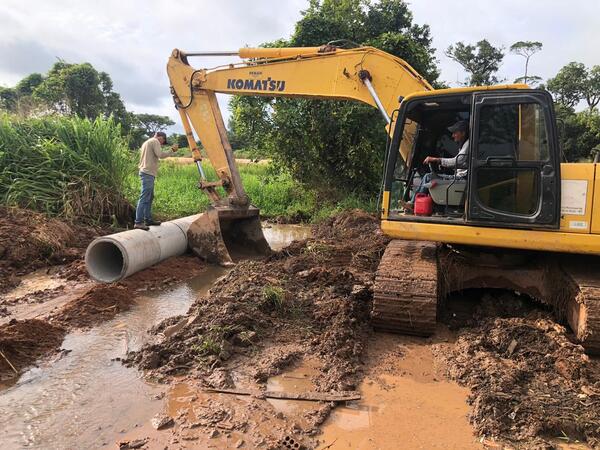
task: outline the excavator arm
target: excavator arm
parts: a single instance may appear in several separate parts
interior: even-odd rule
[[[431,85],[403,60],[372,47],[342,49],[329,45],[320,47],[292,48],[243,48],[236,52],[188,53],[175,49],[168,61],[167,70],[175,105],[180,115],[192,154],[200,175],[199,187],[211,198],[212,206],[187,233],[193,251],[205,259],[226,263],[232,262],[227,250],[232,246],[224,244],[237,238],[245,248],[253,246],[259,253],[267,249],[258,219],[258,210],[251,205],[242,183],[216,97],[216,93],[278,97],[290,97],[360,101],[379,109],[387,124],[387,133],[392,133],[391,115],[398,106],[400,98],[417,91],[432,90]],[[209,69],[194,69],[187,60],[194,56],[218,56],[238,56],[243,62]],[[199,138],[219,179],[215,181],[208,181],[201,165],[202,157],[196,143],[194,131]],[[225,189],[226,197],[219,196],[218,187]],[[406,159],[406,152],[401,148],[402,156]]]
[[[384,117],[391,133],[390,118],[392,113],[398,106],[399,98],[416,91],[431,90],[431,86],[407,63],[401,59],[371,47],[363,47],[347,50],[329,46],[304,48],[243,48],[236,52],[225,52],[217,54],[240,56],[244,62],[215,68],[196,70],[189,65],[188,57],[208,55],[208,53],[186,53],[175,49],[168,61],[167,70],[175,103],[180,115],[195,160],[199,163],[201,157],[195,143],[192,127],[196,132],[220,180],[216,183],[207,182],[199,164],[201,186],[214,202],[219,202],[215,187],[222,185],[233,205],[244,205],[248,203],[228,140],[224,123],[215,94],[255,95],[274,97],[293,97],[360,101],[379,109]]]

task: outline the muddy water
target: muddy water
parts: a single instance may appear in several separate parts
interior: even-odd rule
[[[425,341],[409,337],[381,334],[370,344],[379,347],[368,351],[378,353],[370,356],[372,365],[368,375],[359,387],[363,399],[335,409],[324,425],[323,432],[319,439],[322,444],[320,448],[337,449],[359,448],[364,449],[472,449],[483,448],[477,441],[467,419],[468,407],[466,401],[468,390],[446,380],[439,374],[429,345]]]
[[[304,225],[268,224],[263,227],[263,234],[273,250],[279,250],[294,240],[300,240],[307,239],[311,234],[310,226]]]
[[[54,274],[57,270],[49,270],[45,268],[33,272],[20,278],[20,282],[17,287],[1,297],[4,300],[10,301],[30,294],[45,290],[54,289],[65,285],[65,281],[55,277]]]
[[[65,350],[51,361],[47,361],[25,373],[14,386],[0,392],[0,442],[2,448],[95,448],[113,443],[119,436],[146,422],[162,408],[162,401],[155,399],[165,388],[144,382],[136,369],[124,367],[118,359],[123,357],[127,351],[140,348],[147,337],[147,330],[165,318],[185,313],[195,298],[208,290],[215,280],[226,273],[226,268],[210,267],[198,277],[167,291],[146,293],[136,298],[136,305],[129,311],[91,330],[68,334],[61,347]],[[295,238],[305,238],[308,232],[306,227],[274,225],[266,230],[266,238],[274,249],[280,248]]]

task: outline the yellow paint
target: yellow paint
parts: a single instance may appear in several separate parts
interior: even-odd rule
[[[371,83],[389,118],[398,107],[399,97],[418,91],[426,91],[434,88],[403,60],[372,47],[360,48],[319,53],[319,48],[312,48],[258,49],[247,48],[239,50],[239,55],[246,58],[254,58],[239,64],[232,64],[210,70],[206,69],[196,70],[188,64],[184,53],[174,50],[167,64],[167,71],[176,102],[191,124],[206,151],[210,162],[220,179],[224,181],[229,195],[233,191],[239,199],[245,196],[238,169],[235,163],[215,94],[256,95],[279,97],[294,97],[361,101],[376,108],[376,103],[359,76],[360,71],[369,71]],[[393,126],[386,126],[388,133],[393,134]],[[260,64],[256,64],[256,58],[260,58]]]
[[[418,92],[416,91],[409,95],[405,96],[405,101],[412,100],[416,98],[443,95],[463,94],[476,92],[498,91],[511,89],[529,89],[529,86],[525,84],[506,84],[504,85],[482,86],[478,86],[455,88],[440,89],[436,90]]]
[[[381,218],[383,219],[387,219],[388,217],[389,211],[390,197],[390,193],[389,191],[385,191],[383,192],[381,208],[382,209]]]
[[[459,244],[535,250],[560,252],[596,254],[600,255],[600,235],[553,231],[525,230],[494,228],[476,226],[405,222],[400,221],[382,220],[381,227],[385,234],[393,238],[409,240],[420,240]]]
[[[591,232],[594,234],[600,234],[600,176],[595,178],[594,184],[593,203],[592,209],[591,214],[592,214],[591,223]],[[596,173],[600,173],[600,165],[594,164],[596,169]]]
[[[561,180],[587,180],[587,185],[585,214],[581,215],[565,214],[561,214],[560,227],[560,231],[571,233],[590,233],[592,221],[592,215],[593,211],[592,207],[594,198],[594,192],[598,192],[594,187],[595,164],[589,163],[563,163],[561,166]],[[575,228],[571,225],[584,221],[587,225],[583,228]],[[597,221],[600,225],[600,217]],[[599,197],[596,201],[600,201]]]

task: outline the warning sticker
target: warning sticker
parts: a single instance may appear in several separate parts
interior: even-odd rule
[[[561,214],[566,215],[585,215],[588,180],[562,180],[561,185]]]

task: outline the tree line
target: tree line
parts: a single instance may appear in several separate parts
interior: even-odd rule
[[[279,166],[310,188],[315,188],[329,198],[353,192],[371,198],[379,189],[386,135],[379,113],[371,107],[357,103],[318,100],[235,96],[230,99],[229,137],[234,148],[256,156],[266,156],[275,159]],[[444,54],[464,68],[468,77],[458,83],[465,85],[487,85],[512,81],[548,89],[555,100],[559,126],[560,143],[566,158],[571,161],[590,159],[600,150],[600,66],[587,67],[579,62],[572,62],[560,69],[554,77],[545,81],[531,70],[537,53],[543,51],[543,43],[534,41],[517,41],[507,49],[483,39],[475,43],[458,42],[448,47]],[[307,9],[303,11],[289,38],[262,44],[269,47],[302,46],[317,46],[330,42],[343,47],[371,45],[406,60],[436,88],[448,87],[440,75],[429,25],[415,23],[408,4],[403,0],[309,0]],[[0,88],[0,108],[19,115],[54,113],[92,118],[113,116],[121,125],[121,133],[127,138],[131,148],[137,148],[145,138],[174,124],[169,117],[127,111],[108,74],[97,70],[89,63],[73,64],[60,60],[44,75],[34,72],[12,87]],[[508,52],[523,58],[523,75],[513,80],[503,79],[498,72]],[[184,135],[173,135],[182,147],[188,146]],[[576,109],[582,105],[588,106],[580,111]]]
[[[23,78],[13,87],[0,87],[0,109],[23,117],[57,114],[63,116],[75,116],[91,119],[112,117],[120,125],[122,135],[127,138],[131,148],[138,148],[144,140],[158,131],[162,131],[175,124],[169,117],[153,114],[141,113],[137,114],[126,109],[120,95],[114,91],[112,79],[108,73],[96,69],[89,63],[72,64],[59,59],[46,74],[32,73]]]

